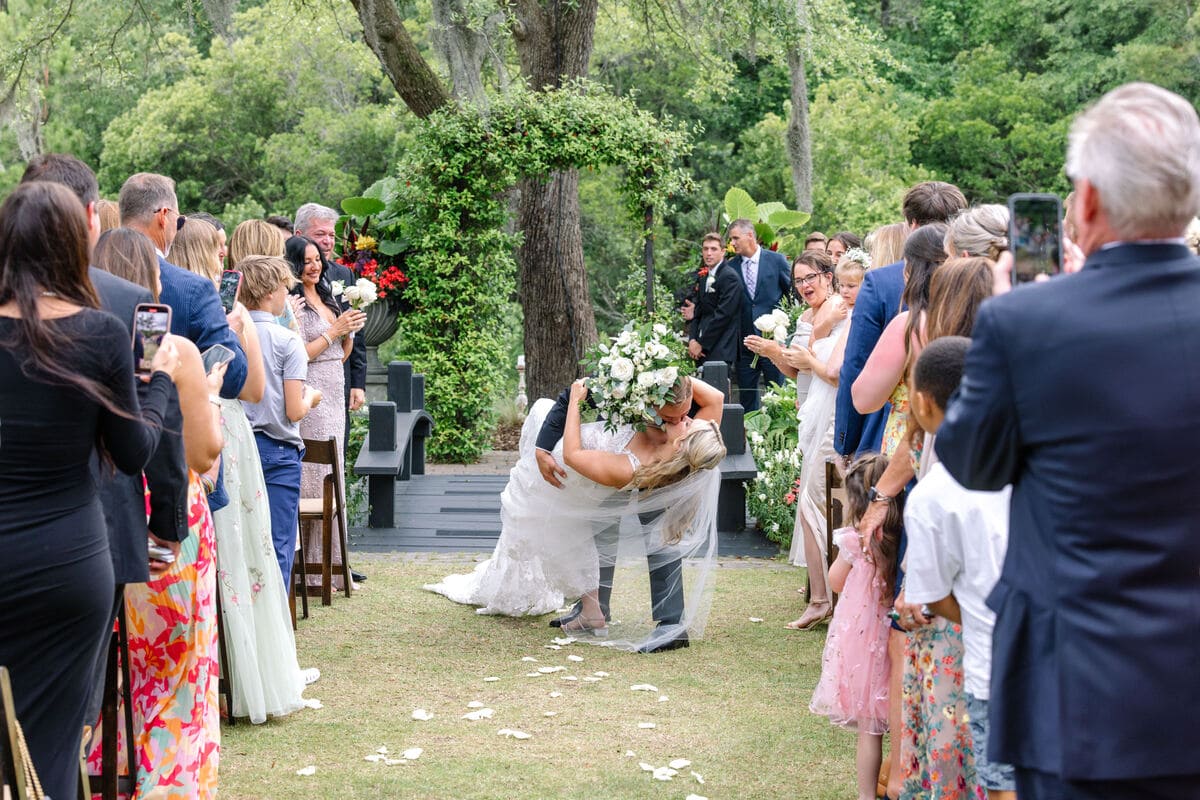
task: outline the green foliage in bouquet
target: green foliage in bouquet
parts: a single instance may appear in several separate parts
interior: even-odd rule
[[[690,151],[690,132],[592,84],[576,81],[554,91],[532,92],[516,88],[493,100],[486,115],[470,107],[446,108],[427,118],[414,146],[393,177],[382,180],[364,194],[383,203],[350,203],[343,206],[351,218],[375,214],[371,230],[381,254],[403,255],[408,284],[404,297],[413,309],[403,317],[404,354],[427,379],[427,408],[437,422],[429,456],[440,461],[474,462],[489,443],[494,420],[494,406],[507,366],[502,325],[515,281],[515,253],[521,234],[507,232],[507,190],[522,178],[545,178],[555,171],[587,167],[616,166],[623,167],[620,188],[625,210],[639,220],[647,206],[663,209],[691,184],[680,163]]]
[[[672,392],[680,377],[691,375],[695,364],[688,356],[684,342],[663,323],[638,323],[631,320],[622,331],[608,342],[597,343],[584,358],[588,373],[587,384],[600,419],[605,420],[607,429],[611,430],[622,424],[629,424],[640,430],[655,422],[657,408],[677,401]]]
[[[748,442],[758,468],[758,476],[746,484],[748,513],[756,519],[758,528],[772,541],[778,542],[783,550],[790,548],[795,516],[795,482],[800,474],[801,456],[799,451],[796,412],[796,384],[790,380],[780,387],[773,387],[763,395],[760,409],[746,414],[745,421]]]

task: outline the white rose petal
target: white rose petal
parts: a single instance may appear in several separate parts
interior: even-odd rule
[[[373,762],[371,763],[381,762],[385,760],[386,756],[379,754],[370,754],[372,755],[365,756],[363,760],[367,762]]]
[[[462,718],[471,721],[478,721],[484,719],[489,719],[493,717],[495,712],[490,708],[481,708],[463,715]]]
[[[522,662],[536,662],[539,660],[535,658],[530,656],[526,656],[521,659]]]
[[[625,757],[636,757],[634,752],[631,750],[627,750],[625,754]]]
[[[382,762],[387,766],[404,765],[409,763],[407,759],[401,758],[399,759],[386,759]]]
[[[592,674],[595,676],[601,678],[609,677],[609,673],[602,671],[597,671]]]
[[[640,691],[657,692],[658,690],[655,686],[648,684],[637,684],[630,687],[631,691]]]
[[[543,673],[537,672],[527,672],[529,673],[525,673],[525,677],[541,677]]]
[[[754,617],[750,617],[749,620],[752,623],[760,623],[764,621],[764,619],[762,618]]]
[[[323,703],[318,699],[302,698],[302,701],[305,707],[311,709],[323,709]]]
[[[583,657],[576,655],[572,654],[566,657],[568,661],[579,662],[585,661]]]
[[[652,729],[656,728],[656,723],[652,722],[642,722],[638,724],[638,729]]]
[[[427,721],[433,719],[434,715],[426,710],[418,708],[412,712],[412,719],[419,721]]]
[[[549,674],[566,670],[566,668],[562,666],[545,666],[538,668],[537,672],[543,674]]]
[[[698,795],[693,793],[688,795],[684,800],[708,800],[708,798],[703,796]]]
[[[593,676],[586,676],[581,679],[586,682],[597,682],[601,680],[600,678]]]
[[[704,778],[699,774],[692,770],[691,775],[699,784],[703,785],[705,782]]]
[[[521,731],[513,729],[506,729],[508,728],[498,730],[498,735],[505,736],[517,739],[527,739],[532,738],[531,734]]]
[[[550,645],[545,645],[544,648],[547,649],[556,650],[560,650],[563,648],[559,645],[554,644]]]
[[[482,708],[486,705],[480,701],[472,701],[467,704],[467,707],[473,709],[478,708]]]
[[[670,767],[677,770],[681,770],[691,766],[691,762],[689,760],[680,758],[682,759],[675,759],[668,763]]]
[[[653,776],[655,780],[666,781],[672,780],[674,776],[678,774],[677,771],[668,767],[661,767],[653,770]]]
[[[316,772],[316,765],[310,765],[295,771],[297,776],[313,776]]]
[[[380,754],[386,754],[389,752],[387,747],[385,746],[380,746],[382,747],[378,748],[376,752]]]
[[[549,693],[549,697],[554,698],[562,697],[563,696],[561,692],[557,691],[553,691]]]
[[[405,750],[401,755],[402,759],[407,760],[417,760],[423,753],[423,749],[418,747],[414,747]]]
[[[658,702],[662,703],[663,702],[668,702],[669,698],[667,695],[660,695],[658,699]]]
[[[558,645],[563,646],[569,645],[577,641],[574,637],[557,637],[552,640],[554,644]]]
[[[579,679],[575,676],[568,675],[566,676],[562,676],[561,680],[568,681],[576,681]]]
[[[500,680],[500,678],[495,676],[484,677],[484,682],[496,682]]]

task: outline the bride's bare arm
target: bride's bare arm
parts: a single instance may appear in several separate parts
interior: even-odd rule
[[[696,378],[689,378],[693,395],[693,401],[699,408],[693,419],[709,420],[719,423],[722,417],[724,402],[724,395],[722,391]]]
[[[581,475],[599,484],[615,488],[622,488],[629,483],[633,475],[633,468],[628,458],[624,455],[583,449],[581,441],[581,420],[580,405],[587,395],[587,390],[582,379],[572,384],[563,436],[563,456],[565,463]]]

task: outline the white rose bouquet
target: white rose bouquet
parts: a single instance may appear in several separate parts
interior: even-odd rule
[[[354,309],[361,310],[378,299],[378,292],[375,283],[365,278],[359,278],[353,285],[346,287],[343,281],[332,281],[331,286],[331,292],[335,297],[342,296]]]
[[[757,318],[754,322],[755,327],[759,330],[764,338],[773,339],[782,346],[786,344],[787,339],[790,334],[792,323],[788,311],[782,308],[777,308],[772,311]],[[751,368],[757,367],[759,357],[756,353],[751,363]]]
[[[688,356],[684,339],[661,323],[653,325],[630,323],[607,343],[600,342],[590,351],[586,360],[591,375],[586,382],[599,417],[605,421],[607,429],[614,430],[619,424],[630,424],[640,430],[655,421],[657,408],[673,402],[672,392],[680,377],[691,374],[693,363]]]

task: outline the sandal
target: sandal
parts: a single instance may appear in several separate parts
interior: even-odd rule
[[[608,636],[608,628],[606,622],[601,617],[601,622],[598,626],[587,621],[580,615],[571,620],[565,621],[560,625],[560,630],[567,633],[574,634],[581,634],[590,635],[598,638],[602,638]]]
[[[832,617],[832,604],[827,600],[813,600],[800,618],[789,623],[785,627],[790,630],[811,630],[819,624],[828,620]],[[824,613],[818,612],[809,619],[810,612],[824,607]]]

